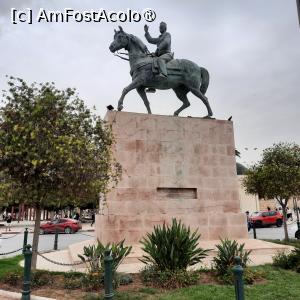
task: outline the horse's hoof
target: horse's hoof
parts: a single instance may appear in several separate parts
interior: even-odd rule
[[[213,116],[209,114],[209,115],[204,116],[203,119],[216,119],[211,117]]]
[[[118,107],[118,111],[122,111],[123,109],[123,105],[119,105]]]

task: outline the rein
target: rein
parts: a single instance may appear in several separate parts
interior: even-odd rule
[[[117,51],[116,50],[117,54],[114,53],[114,56],[116,56],[124,60],[129,61],[129,59],[121,56],[122,55],[128,55],[126,56],[130,55],[127,53],[120,52],[122,53],[120,53]]]

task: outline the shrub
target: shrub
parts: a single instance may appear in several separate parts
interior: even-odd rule
[[[87,291],[91,291],[96,290],[103,286],[103,281],[104,283],[103,277],[101,274],[97,273],[88,273],[81,277],[81,286]]]
[[[296,271],[299,272],[300,268],[300,247],[295,247],[290,253],[282,252],[279,253],[273,257],[273,265],[284,269],[291,269]]]
[[[121,285],[128,285],[133,282],[133,279],[131,275],[127,274],[120,274],[119,272],[118,279],[118,284]]]
[[[52,284],[54,280],[53,281],[53,276],[50,271],[42,270],[31,271],[31,286],[34,287],[39,287]],[[17,286],[23,283],[23,272],[19,272],[17,271],[15,272],[8,272],[3,280],[4,282],[13,286]]]
[[[245,244],[238,244],[236,240],[232,241],[227,239],[222,240],[221,238],[221,243],[216,246],[218,251],[216,257],[213,258],[213,267],[216,271],[218,276],[224,277],[231,276],[232,270],[233,265],[234,267],[234,260],[235,256],[239,256],[241,259],[242,268],[246,268],[250,260],[249,257],[251,250],[247,251],[244,248]]]
[[[111,255],[113,259],[113,263],[112,267],[114,273],[118,267],[126,256],[131,252],[132,246],[124,246],[124,239],[121,242],[104,245],[98,240],[96,245],[84,246],[84,255],[77,255],[81,260],[86,263],[89,273],[103,273],[104,267],[104,261],[105,251],[110,251],[110,255]]]
[[[285,269],[291,269],[290,259],[289,258],[290,254],[289,254],[285,252],[280,252],[274,256],[273,257],[273,265],[277,267],[279,267]]]
[[[265,277],[265,273],[263,271],[255,270],[254,270],[250,268],[246,268],[245,270],[244,268],[244,274],[243,279],[244,277],[244,282],[247,284],[254,284],[255,282],[255,281],[263,279]]]
[[[77,289],[78,289],[82,287],[82,277],[83,277],[86,275],[78,272],[66,272],[68,273],[64,273],[64,287],[67,289],[72,289],[70,290]]]
[[[290,261],[293,269],[300,265],[300,246],[296,246],[292,251],[290,255]]]
[[[68,272],[64,272],[63,275],[65,278],[73,278],[82,277],[83,275],[83,273],[75,271],[70,271]]]
[[[186,270],[188,266],[194,265],[202,261],[207,255],[208,251],[198,247],[198,241],[201,235],[197,233],[197,230],[191,233],[190,227],[186,228],[186,226],[182,224],[175,219],[173,219],[171,228],[167,225],[163,224],[163,226],[155,226],[153,232],[148,234],[141,242],[143,246],[142,249],[148,255],[143,255],[142,262],[148,265],[152,265],[157,269],[161,271],[165,271]]]
[[[260,280],[264,278],[264,274],[260,271],[247,268],[245,268],[244,271],[243,275],[243,279],[245,283],[250,285],[255,283],[255,281]],[[218,278],[223,282],[221,283],[232,285],[234,282],[234,276],[232,270],[230,273],[230,271],[223,275],[219,275]]]
[[[10,285],[14,286],[18,286],[22,281],[23,277],[21,273],[22,272],[18,272],[15,271],[11,272],[6,273],[4,279],[3,277],[3,282]]]
[[[75,278],[65,278],[64,284],[64,288],[67,289],[72,290],[77,289],[81,289],[82,287],[82,277],[79,277]]]
[[[44,270],[36,270],[31,273],[31,283],[32,287],[39,287],[47,285],[51,285],[53,282],[53,277],[51,273],[51,272]]]
[[[176,269],[178,270],[160,270],[156,268],[156,267],[152,265],[148,265],[143,269],[141,273],[142,281],[148,286],[152,286],[162,288],[180,288],[189,286],[197,283],[201,274],[197,271],[191,271]]]

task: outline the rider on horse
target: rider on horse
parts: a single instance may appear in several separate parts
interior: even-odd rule
[[[128,58],[122,58],[129,61],[130,69],[130,73],[132,77],[131,83],[123,89],[121,96],[118,102],[118,111],[123,110],[123,101],[128,92],[135,89],[143,100],[149,114],[151,114],[150,104],[146,94],[146,88],[166,90],[167,89],[173,89],[177,97],[183,104],[174,112],[174,116],[178,116],[180,112],[191,105],[186,95],[190,92],[202,101],[206,107],[208,113],[206,117],[210,118],[213,114],[207,98],[205,94],[209,85],[209,74],[206,69],[187,59],[182,59],[172,60],[171,45],[171,38],[170,34],[166,32],[166,24],[162,22],[160,28],[161,35],[157,38],[152,38],[148,32],[148,26],[145,25],[146,38],[149,42],[157,45],[157,49],[153,58],[148,57],[149,53],[145,44],[137,37],[131,34],[125,33],[120,25],[119,31],[115,30],[114,38],[109,47],[110,51],[114,53],[121,49],[128,50]],[[159,78],[155,75],[158,64],[159,72],[164,78]],[[167,63],[169,76],[166,71],[166,61],[170,61]]]
[[[173,56],[171,52],[171,34],[166,31],[167,29],[167,25],[165,22],[161,22],[160,25],[159,29],[161,34],[158,38],[152,38],[149,33],[148,30],[149,29],[148,25],[145,25],[144,28],[145,32],[145,36],[148,42],[152,44],[156,44],[157,45],[157,49],[154,54],[155,57],[157,57],[157,62],[159,71],[159,75],[157,76],[164,77],[168,77],[166,63],[173,59]]]

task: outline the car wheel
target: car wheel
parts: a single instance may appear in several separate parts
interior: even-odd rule
[[[283,222],[282,221],[281,219],[277,219],[276,221],[276,225],[277,227],[281,227]]]
[[[258,228],[263,227],[263,225],[262,221],[256,221],[255,223],[255,227]]]
[[[295,238],[298,239],[300,239],[300,230],[297,230],[295,234]]]
[[[70,227],[66,227],[64,230],[64,231],[66,234],[70,234],[74,232],[72,230]]]
[[[40,233],[41,235],[45,234],[45,231],[44,230],[40,228]]]

